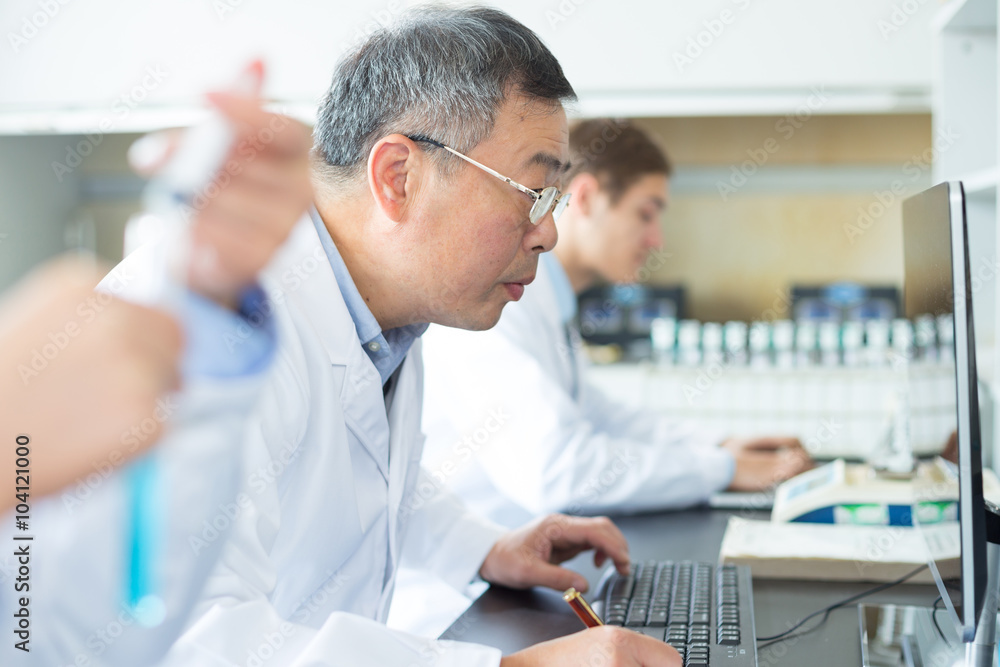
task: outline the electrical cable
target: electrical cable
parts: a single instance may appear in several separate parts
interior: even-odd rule
[[[756,638],[756,642],[765,642],[762,644],[758,643],[758,650],[784,639],[805,635],[821,627],[828,619],[832,611],[868,596],[888,589],[905,582],[928,567],[928,565],[924,564],[900,578],[877,586],[816,611],[803,618],[793,626],[782,632],[774,635]],[[795,634],[791,634],[820,613],[824,615],[821,621],[814,626]]]

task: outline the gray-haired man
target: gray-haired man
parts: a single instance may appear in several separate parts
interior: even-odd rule
[[[505,303],[518,299],[534,276],[539,254],[551,250],[557,238],[552,215],[566,203],[556,188],[567,161],[567,126],[561,102],[574,95],[555,58],[528,29],[497,10],[434,8],[409,13],[398,26],[379,31],[338,66],[315,131],[315,210],[302,220],[261,279],[282,341],[274,368],[244,444],[245,485],[232,509],[222,517],[233,524],[220,564],[205,588],[199,618],[172,649],[168,663],[191,665],[497,665],[500,652],[481,646],[424,639],[390,631],[384,625],[399,563],[429,569],[458,588],[476,576],[508,586],[587,587],[583,577],[556,565],[587,549],[596,549],[596,563],[611,559],[621,571],[629,565],[626,541],[609,520],[551,516],[510,534],[476,518],[452,497],[433,493],[435,486],[419,471],[422,376],[418,338],[430,321],[474,330],[494,326]],[[676,652],[661,642],[617,628],[597,628],[503,658],[502,665],[567,664],[680,665]]]

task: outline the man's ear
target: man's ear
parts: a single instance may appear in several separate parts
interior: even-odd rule
[[[382,138],[374,145],[370,153],[367,166],[367,176],[370,190],[376,204],[386,217],[396,222],[401,222],[416,193],[423,167],[427,164],[423,154],[409,138],[399,134],[393,134]]]
[[[600,183],[593,174],[583,172],[576,175],[570,182],[566,190],[572,193],[571,204],[578,211],[585,216],[590,216],[594,203],[595,196],[600,192]]]

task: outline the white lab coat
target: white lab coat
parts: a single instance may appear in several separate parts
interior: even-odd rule
[[[260,280],[272,303],[279,336],[278,356],[254,411],[244,444],[241,490],[247,505],[235,520],[218,566],[205,587],[198,618],[171,650],[166,665],[379,666],[441,665],[471,667],[499,664],[500,652],[483,646],[425,639],[388,630],[383,624],[389,609],[398,564],[426,568],[459,590],[471,580],[502,530],[470,514],[453,496],[433,493],[433,484],[421,482],[420,462],[423,440],[420,429],[422,374],[419,340],[398,371],[387,402],[377,370],[362,349],[354,325],[309,216],[304,216]]]
[[[425,381],[424,428],[427,437],[424,464],[436,482],[457,492],[472,507],[505,525],[516,526],[536,515],[557,511],[583,514],[626,512],[693,505],[730,484],[734,459],[718,446],[724,434],[665,418],[650,411],[631,409],[612,400],[585,382],[585,361],[575,329],[568,332],[561,319],[554,285],[544,262],[540,262],[535,281],[526,288],[521,301],[507,305],[496,328],[480,333],[434,326],[424,335]]]
[[[231,379],[198,377],[189,379],[181,393],[160,399],[152,413],[121,436],[120,446],[63,490],[45,499],[30,498],[30,518],[27,531],[15,531],[14,516],[5,515],[1,531],[4,545],[28,547],[27,571],[22,574],[12,546],[0,560],[0,606],[6,619],[12,618],[21,596],[29,598],[30,622],[29,653],[14,649],[12,639],[0,646],[0,664],[11,667],[76,665],[130,667],[159,662],[186,625],[203,586],[216,564],[232,514],[241,511],[235,501],[242,475],[239,460],[240,445],[249,410],[263,385],[264,372]],[[153,452],[157,473],[156,504],[165,510],[154,534],[160,539],[152,564],[156,592],[165,602],[167,616],[159,626],[143,629],[125,603],[128,500],[125,476],[116,467],[147,438],[154,419],[169,424]],[[156,283],[118,269],[102,283],[118,296],[147,302]],[[162,265],[162,255],[147,247],[132,260],[149,268]],[[15,592],[15,578],[21,576],[28,588]],[[34,451],[52,443],[33,442]],[[206,538],[199,543],[190,542],[193,535]],[[29,534],[33,541],[13,541]],[[81,315],[81,326],[87,325],[86,315]],[[93,382],[105,381],[98,374]]]

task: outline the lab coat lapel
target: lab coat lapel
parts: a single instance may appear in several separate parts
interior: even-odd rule
[[[389,552],[390,564],[387,570],[390,576],[386,583],[380,605],[381,618],[387,615],[392,596],[396,571],[402,547],[400,540],[405,533],[399,517],[403,498],[409,497],[416,483],[420,467],[424,438],[420,428],[421,402],[423,383],[420,341],[417,339],[397,373],[394,395],[388,415],[390,434],[390,456],[391,462],[388,495],[388,523],[393,528],[389,530]]]
[[[543,269],[538,272],[538,278],[530,288],[537,290],[536,295],[539,311],[543,320],[547,335],[555,340],[555,348],[561,351],[557,356],[558,376],[563,386],[575,398],[579,390],[578,381],[581,371],[581,341],[578,333],[572,324],[568,325],[562,322],[557,294],[549,273],[547,269]]]
[[[268,271],[273,281],[277,281],[279,294],[271,294],[271,298],[287,298],[305,313],[322,343],[332,365],[344,367],[344,377],[340,393],[340,399],[347,426],[374,460],[384,478],[389,479],[388,423],[383,404],[381,380],[378,372],[363,350],[352,319],[310,216],[306,214],[298,223]]]

